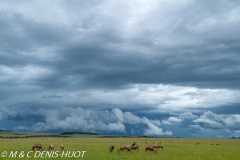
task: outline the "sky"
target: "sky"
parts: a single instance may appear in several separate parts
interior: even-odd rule
[[[115,1],[109,0],[70,1],[62,0],[38,0],[32,1],[0,0],[0,129],[4,129],[21,132],[59,132],[73,131],[97,133],[107,135],[120,135],[174,137],[203,137],[224,138],[240,136],[240,22],[240,2],[232,0],[119,0]]]

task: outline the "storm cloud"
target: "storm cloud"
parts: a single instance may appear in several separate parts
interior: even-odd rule
[[[12,0],[12,1],[0,1],[0,125],[0,129],[35,131],[56,131],[77,130],[107,134],[136,134],[170,136],[211,137],[222,137],[239,136],[240,88],[240,27],[240,3],[236,1],[176,1],[153,0],[147,1],[110,1],[106,0],[98,1],[42,1],[38,0],[33,2]]]

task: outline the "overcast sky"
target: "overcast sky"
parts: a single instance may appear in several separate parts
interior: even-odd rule
[[[128,0],[111,1],[91,0],[87,1],[41,0],[30,1],[8,0],[0,0],[0,129],[6,129],[16,131],[53,132],[73,131],[94,132],[102,134],[129,135],[144,135],[180,137],[227,137],[240,136],[240,13],[240,2],[232,0]]]

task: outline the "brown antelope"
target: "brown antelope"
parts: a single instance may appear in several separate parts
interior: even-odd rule
[[[152,151],[155,153],[157,152],[157,151],[156,147],[155,149],[151,144],[150,146],[146,146],[145,149],[145,151],[149,151],[147,150]]]
[[[130,151],[130,146],[128,145],[123,145],[118,149],[118,153],[120,153],[121,150],[123,152],[125,150]]]
[[[32,150],[34,150],[36,148],[39,150],[43,150],[43,146],[42,148],[41,144],[33,144],[32,146]]]
[[[159,143],[157,144],[152,144],[153,148],[162,148],[163,150],[163,145]]]
[[[133,150],[138,150],[139,152],[139,147],[136,143],[135,141],[131,146],[130,149],[132,150],[135,149]]]
[[[109,148],[110,153],[111,152],[114,151],[114,145],[110,145]]]
[[[64,145],[62,143],[60,146],[61,151],[62,150],[64,150]]]
[[[52,143],[48,148],[48,150],[53,150],[54,149],[54,145]]]

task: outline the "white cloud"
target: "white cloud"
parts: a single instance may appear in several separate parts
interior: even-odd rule
[[[25,81],[32,81],[39,78],[52,74],[53,72],[47,68],[39,67],[41,66],[34,66],[16,67],[16,68],[0,65],[0,74],[2,75],[0,79],[0,82],[13,81],[17,79],[18,80],[17,82],[21,84],[21,83],[25,83]]]
[[[170,121],[166,120],[162,120],[162,124],[167,125],[172,125],[172,123]]]
[[[149,119],[144,118],[148,126],[148,127],[149,128],[145,129],[144,134],[147,135],[170,135],[174,134],[170,131],[166,131],[164,132],[162,128],[161,128],[156,125],[155,125],[148,120]]]
[[[217,107],[222,105],[240,101],[239,100],[239,94],[237,94],[237,91],[233,91],[224,89],[216,89],[212,90],[208,89],[199,89],[192,87],[186,87],[166,85],[145,85],[134,85],[130,88],[123,91],[125,92],[119,91],[104,93],[93,92],[92,95],[94,95],[93,98],[101,96],[101,104],[105,101],[111,102],[118,105],[129,105],[133,104],[146,105],[156,106],[156,109],[163,110],[181,111],[186,109],[184,108],[204,108]],[[189,115],[192,113],[185,113],[189,116],[194,117],[194,115]],[[109,101],[109,97],[112,99]]]
[[[178,118],[174,117],[170,117],[169,116],[168,121],[173,122],[182,122],[182,120]]]
[[[205,124],[202,126],[205,128],[214,128],[221,129],[223,128],[234,129],[234,130],[240,127],[240,116],[238,115],[232,115],[234,114],[228,115],[221,114],[219,115],[214,113],[210,111],[206,111],[208,112],[205,112],[198,118],[194,120],[192,121],[196,123],[201,123]]]
[[[137,124],[142,123],[142,118],[139,117],[129,112],[124,112],[123,116],[124,114],[124,122],[130,124]]]
[[[232,133],[233,137],[240,137],[240,130],[237,130]]]
[[[204,127],[209,128],[213,128],[218,129],[216,128],[220,129],[224,127],[222,124],[216,121],[207,119],[200,118],[193,121],[193,122],[197,123],[201,123],[199,122],[204,123]]]
[[[151,132],[154,135],[161,135],[170,134],[170,131],[164,132],[159,126],[161,125],[160,120],[156,120],[149,119],[145,117],[140,117],[130,112],[122,112],[119,108],[114,108],[110,111],[104,110],[85,110],[80,107],[75,108],[59,107],[58,110],[45,109],[41,109],[37,110],[35,114],[40,114],[45,117],[46,121],[44,122],[39,122],[30,127],[22,126],[15,127],[15,130],[23,130],[38,131],[61,130],[75,130],[87,132],[117,132],[126,133],[125,125],[137,125],[135,124],[141,125],[141,128],[149,128],[144,131],[148,136]],[[136,128],[135,130],[137,133],[140,128]]]
[[[9,116],[14,117],[18,114],[17,113],[15,110],[11,110],[4,107],[0,107],[0,120],[1,120]]]
[[[190,118],[195,118],[196,116],[189,112],[198,108],[210,108],[222,106],[228,104],[234,103],[238,103],[240,98],[238,92],[233,90],[219,89],[198,89],[194,87],[189,87],[166,85],[157,85],[139,84],[135,85],[128,86],[128,88],[123,90],[113,90],[115,91],[105,89],[103,90],[100,89],[96,90],[92,89],[87,91],[76,91],[62,92],[51,94],[54,95],[68,95],[67,97],[65,96],[60,99],[44,99],[43,103],[44,102],[65,104],[66,105],[74,103],[75,104],[80,104],[84,105],[91,104],[93,105],[104,104],[115,106],[121,106],[121,109],[126,109],[130,106],[135,105],[144,106],[148,107],[149,106],[153,107],[155,110],[169,112],[184,112],[178,117],[183,119]],[[118,110],[114,111],[118,118],[122,121],[123,116]],[[101,105],[99,109],[105,109],[104,106],[106,105]],[[184,113],[186,109],[191,111]],[[44,97],[45,93],[40,97]],[[79,96],[81,95],[89,95],[87,96]]]
[[[29,127],[27,126],[20,126],[12,128],[15,130],[13,131],[29,131]]]
[[[173,125],[173,123],[178,123],[182,122],[182,119],[175,117],[171,117],[173,116],[170,117],[166,120],[162,120],[162,124],[167,125]]]
[[[46,124],[42,122],[39,122],[37,123],[33,126],[31,127],[31,131],[38,132],[47,131],[51,129],[51,127]]]
[[[106,125],[108,126],[104,125],[103,126],[105,127],[100,126],[99,128],[103,130],[104,132],[106,127],[106,130],[115,131],[121,132],[125,132],[125,128],[124,124],[123,124],[119,122],[115,123],[110,123]]]
[[[197,130],[201,131],[205,130],[199,125],[194,125],[190,124],[192,125],[188,125],[189,128],[193,130]]]
[[[195,115],[190,112],[182,112],[184,113],[175,114],[173,114],[178,116],[176,117],[180,117],[179,118],[184,120],[185,119],[194,119],[198,117],[198,116]]]
[[[117,108],[114,108],[114,110],[113,108],[111,112],[117,117],[120,122],[123,122],[124,119],[123,114],[121,110]]]

